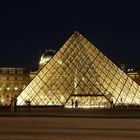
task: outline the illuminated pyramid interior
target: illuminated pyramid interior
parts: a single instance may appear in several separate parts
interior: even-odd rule
[[[139,104],[140,100],[140,87],[120,69],[101,52],[92,44],[79,33],[75,32],[56,54],[52,58],[40,71],[35,77],[21,93],[16,100],[18,100],[17,105],[25,105],[27,101],[30,101],[31,105],[38,105],[59,106],[72,107],[72,105],[78,104],[78,107],[109,107],[112,103],[116,105],[121,104]]]

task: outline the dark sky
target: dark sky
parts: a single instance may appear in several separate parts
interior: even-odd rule
[[[76,29],[82,34],[98,48],[103,52],[113,61],[117,64],[125,63],[129,67],[134,67],[140,65],[140,4],[133,1],[117,2],[118,3],[112,2],[101,1],[95,2],[94,0],[88,1],[90,0],[56,0],[36,1],[28,0],[27,2],[19,0],[17,1],[12,1],[0,3],[0,67],[34,67],[38,62],[39,57],[44,50],[50,48],[58,50],[73,33]]]

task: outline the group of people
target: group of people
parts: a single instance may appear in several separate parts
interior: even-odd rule
[[[11,100],[11,112],[14,112],[12,113],[17,112],[17,98],[16,97],[12,97]],[[72,109],[75,105],[75,108],[78,108],[78,101],[76,99],[75,103],[73,99],[71,101]]]
[[[78,101],[76,99],[75,104],[75,108],[78,108]],[[73,99],[71,100],[72,108],[74,107],[74,100]]]

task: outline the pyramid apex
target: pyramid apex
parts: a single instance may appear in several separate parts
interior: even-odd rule
[[[78,38],[80,37],[78,36],[82,35],[77,31],[76,31],[73,33],[73,37],[77,39]]]
[[[74,34],[80,34],[79,31],[75,31]]]

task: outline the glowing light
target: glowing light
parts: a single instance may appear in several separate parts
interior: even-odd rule
[[[83,76],[82,80],[83,82],[85,78]]]
[[[45,53],[43,53],[40,59],[39,65],[43,65],[47,63],[52,57],[55,53],[55,51],[53,50],[46,50]]]
[[[100,105],[88,106],[90,105],[82,106],[78,105],[78,108],[104,108],[106,106]],[[65,105],[67,106],[64,107],[68,108],[72,108],[72,106]]]
[[[15,90],[18,90],[18,87],[15,87]]]
[[[131,69],[126,70],[129,72],[133,71],[132,67]]]
[[[78,83],[74,82],[74,86],[76,89],[77,84]]]
[[[41,57],[40,64],[39,62],[40,66],[42,64],[44,64],[50,60],[52,56],[49,56],[45,58]]]
[[[65,101],[64,95],[63,97],[62,95],[60,100],[63,101],[61,102]]]
[[[59,58],[58,62],[61,66],[62,62]]]
[[[1,99],[2,104],[4,101],[4,99]]]
[[[8,92],[10,89],[8,86],[7,88]]]

